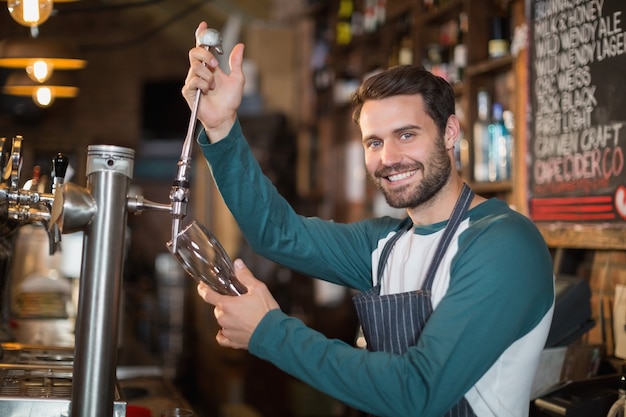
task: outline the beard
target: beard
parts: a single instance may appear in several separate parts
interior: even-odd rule
[[[452,166],[451,162],[444,145],[443,140],[438,140],[434,154],[427,160],[425,164],[418,162],[411,164],[398,164],[388,167],[382,168],[373,173],[372,177],[376,185],[382,193],[388,205],[394,208],[415,208],[429,201],[440,191],[450,178]],[[418,183],[408,184],[402,187],[395,188],[392,190],[386,188],[384,178],[390,173],[411,170],[421,170],[423,174],[422,180]]]

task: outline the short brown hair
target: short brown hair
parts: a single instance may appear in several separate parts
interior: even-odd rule
[[[442,78],[431,73],[421,66],[413,65],[403,65],[390,68],[366,79],[352,97],[352,102],[354,106],[353,119],[358,125],[362,107],[366,101],[386,98],[399,95],[410,95],[419,94],[423,98],[426,112],[434,121],[439,130],[443,132],[450,115],[455,114],[455,99],[454,92],[450,84]]]

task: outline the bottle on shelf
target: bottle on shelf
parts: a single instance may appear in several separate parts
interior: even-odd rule
[[[408,65],[413,64],[413,44],[410,35],[406,35],[401,39],[397,57],[397,63],[400,65]]]
[[[490,37],[488,43],[488,54],[490,58],[497,58],[505,56],[509,53],[510,25],[510,19],[508,10],[504,9],[497,12],[491,19]]]
[[[469,177],[467,170],[469,169],[468,141],[465,135],[465,131],[466,121],[464,108],[460,98],[458,96],[455,102],[455,113],[459,121],[460,127],[461,127],[459,137],[454,147],[454,152],[456,169],[460,172],[463,177]]]
[[[424,8],[427,12],[435,10],[438,6],[439,1],[437,0],[423,0]]]
[[[468,28],[468,21],[466,12],[460,12],[458,20],[458,32],[456,42],[453,51],[453,60],[454,74],[451,75],[451,82],[462,82],[463,80],[464,71],[467,65],[467,46],[465,43],[465,34]]]
[[[489,118],[490,98],[489,93],[485,90],[480,90],[477,95],[477,118],[473,125],[473,154],[474,158],[473,173],[474,181],[479,182],[485,182],[489,181],[489,151],[490,147],[489,124]]]
[[[512,137],[505,123],[503,116],[503,106],[499,103],[494,103],[493,106],[492,120],[488,127],[489,135],[489,151],[488,174],[488,178],[490,182],[510,180],[511,176],[511,163]]]
[[[354,5],[352,0],[340,0],[337,14],[336,35],[336,43],[339,45],[345,45],[349,44],[352,40],[352,23],[351,21],[354,10]]]

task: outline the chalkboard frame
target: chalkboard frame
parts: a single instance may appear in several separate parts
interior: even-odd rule
[[[535,132],[534,122],[537,116],[537,108],[532,104],[536,103],[535,87],[535,53],[533,49],[535,45],[534,22],[534,9],[537,3],[545,3],[545,0],[526,0],[526,19],[528,26],[528,38],[529,52],[527,62],[528,80],[527,113],[528,117],[527,136],[529,145],[528,150],[530,161],[528,168],[528,188],[529,216],[534,220],[550,247],[577,248],[608,250],[626,250],[626,223],[624,218],[613,221],[561,221],[557,220],[543,221],[534,216],[532,210],[535,189],[533,189],[532,178],[535,160],[532,143]],[[605,0],[605,2],[621,11],[626,9],[626,5],[621,5],[619,1]],[[626,11],[622,15],[623,24],[626,28]],[[622,181],[617,183],[620,188],[625,185],[626,181]],[[626,63],[626,55],[621,59]],[[551,197],[549,194],[541,197]],[[556,197],[563,197],[557,193]],[[622,84],[626,84],[625,78]],[[581,192],[580,197],[585,196]]]

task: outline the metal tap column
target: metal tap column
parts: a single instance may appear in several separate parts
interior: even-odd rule
[[[76,330],[71,409],[71,417],[112,417],[114,408],[114,388],[116,374],[120,300],[127,214],[127,196],[134,164],[134,149],[105,145],[88,146],[87,175],[87,186],[97,205],[96,213],[85,230]]]

